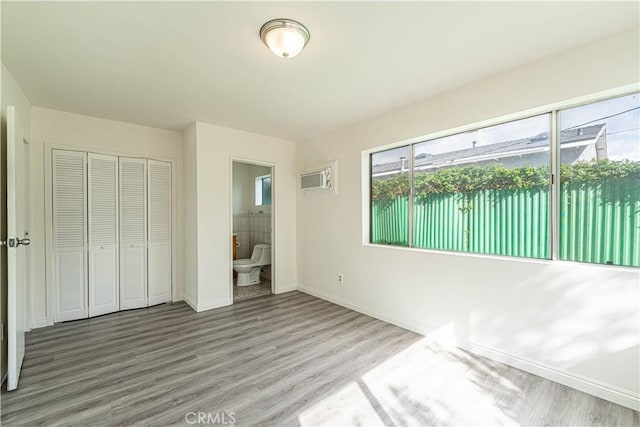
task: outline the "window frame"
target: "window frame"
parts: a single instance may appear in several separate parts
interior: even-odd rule
[[[405,147],[407,148],[408,161],[407,162],[409,191],[408,202],[408,226],[407,246],[377,243],[372,243],[373,233],[373,225],[370,219],[370,234],[369,244],[375,245],[437,251],[438,252],[498,256],[511,259],[515,258],[520,259],[549,260],[553,260],[553,229],[551,225],[551,215],[549,224],[547,224],[549,236],[548,258],[527,257],[512,255],[502,255],[469,251],[469,252],[446,249],[425,248],[414,245],[415,206],[414,183],[415,171],[414,167],[415,155],[415,146],[439,139],[482,130],[495,126],[506,124],[543,116],[548,116],[550,122],[548,127],[549,133],[549,143],[548,147],[549,157],[549,216],[553,210],[554,200],[553,185],[555,172],[553,162],[554,143],[556,139],[552,121],[554,120],[554,115],[550,112],[526,116],[516,119],[507,120],[491,125],[473,128],[463,131],[453,133],[435,138],[426,139],[406,145],[402,145],[398,147],[377,151],[369,152],[370,163],[370,168],[369,173],[372,178],[373,162],[373,156],[379,153]],[[373,208],[372,187],[370,183],[369,218]]]
[[[270,174],[265,174],[267,175],[256,176],[254,179],[254,205],[257,206],[270,206],[268,205],[264,205],[264,200],[263,191],[264,187],[263,180],[267,178],[271,178],[273,176]],[[261,203],[259,204],[257,203],[258,191],[257,192],[258,186],[258,181],[260,181],[260,199]]]
[[[412,221],[413,214],[411,211],[411,200],[413,192],[412,177],[412,173],[408,172],[409,186],[409,191],[408,196],[409,200],[408,221]],[[373,171],[373,154],[382,153],[387,151],[391,151],[396,149],[406,147],[404,146],[395,147],[370,153],[368,157],[369,161],[369,171]],[[407,146],[407,172],[413,167],[413,161],[409,159],[413,156],[412,145]],[[407,237],[407,245],[387,245],[379,244],[383,246],[390,246],[408,248],[412,248],[411,232]],[[373,197],[372,186],[369,184],[369,218],[371,218],[372,202]],[[373,221],[369,220],[369,243],[373,238]],[[413,227],[408,227],[409,232]]]
[[[587,265],[596,268],[619,269],[629,271],[638,271],[638,267],[630,266],[601,264],[564,260],[559,259],[559,230],[561,186],[560,179],[560,147],[558,143],[560,132],[558,124],[560,110],[568,109],[634,94],[640,94],[640,83],[635,83],[530,109],[504,115],[452,128],[448,128],[425,135],[408,139],[361,151],[362,193],[362,245],[379,248],[425,252],[458,256],[500,259],[518,262],[528,262],[548,264],[558,262],[583,266]],[[414,206],[413,171],[413,146],[423,142],[478,130],[497,125],[529,118],[544,114],[549,114],[550,128],[549,160],[550,164],[549,185],[550,189],[549,212],[549,258],[532,258],[492,254],[414,247],[413,242],[413,227],[412,220]],[[372,223],[371,219],[372,197],[372,155],[381,152],[407,146],[410,150],[409,164],[411,164],[409,176],[410,185],[409,206],[410,217],[409,230],[409,246],[388,245],[372,242]]]

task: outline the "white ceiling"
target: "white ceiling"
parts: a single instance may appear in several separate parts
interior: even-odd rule
[[[2,1],[2,59],[34,105],[179,131],[195,120],[298,141],[423,98],[427,96],[497,72],[638,25],[639,3],[587,2],[401,2],[309,2],[287,3],[257,2],[167,2],[43,3]],[[272,54],[260,41],[257,31],[266,20],[283,16],[301,21],[311,32],[311,42],[299,56],[286,62]]]

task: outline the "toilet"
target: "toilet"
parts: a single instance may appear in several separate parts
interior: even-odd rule
[[[237,280],[237,286],[246,286],[255,285],[260,283],[260,274],[262,266],[270,265],[271,261],[271,249],[270,245],[264,244],[258,244],[254,246],[251,258],[247,259],[233,260],[233,269],[238,273]]]

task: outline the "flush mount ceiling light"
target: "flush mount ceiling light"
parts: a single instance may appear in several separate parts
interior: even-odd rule
[[[297,56],[303,49],[310,40],[310,34],[307,28],[299,22],[288,19],[275,19],[267,22],[260,28],[260,37],[265,44],[273,53],[282,58],[287,59]]]

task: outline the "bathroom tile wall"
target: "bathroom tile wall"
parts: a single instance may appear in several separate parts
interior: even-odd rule
[[[233,223],[233,230],[236,235],[237,243],[238,244],[237,251],[237,259],[249,258],[251,255],[252,247],[250,244],[249,215],[247,214],[234,214]]]
[[[269,213],[260,213],[263,211],[257,211],[253,212],[250,212],[248,217],[249,221],[250,244],[252,248],[256,244],[271,244],[271,218]]]
[[[254,210],[246,214],[234,214],[233,223],[233,229],[239,244],[237,254],[239,259],[251,257],[253,246],[257,244],[271,244],[271,218],[270,213],[258,210]]]

